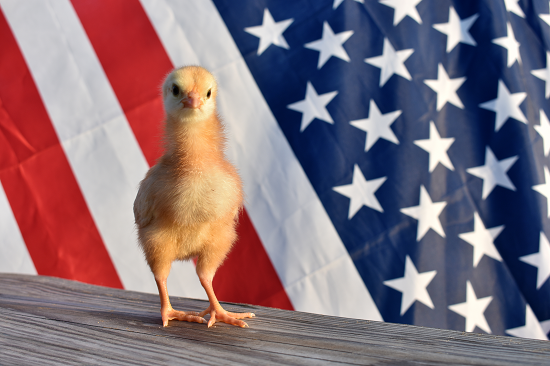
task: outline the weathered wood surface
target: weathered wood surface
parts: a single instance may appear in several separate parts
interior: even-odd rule
[[[243,312],[254,311],[258,318],[247,320],[251,328],[243,329],[219,323],[209,329],[203,324],[172,321],[166,329],[161,326],[158,296],[95,286],[48,277],[0,274],[0,365],[99,364],[117,365],[190,364],[224,365],[231,364],[248,364],[257,365],[280,364],[317,365],[332,364],[373,365],[550,365],[550,342],[460,332],[325,316],[246,305],[225,303],[224,307],[229,311]],[[201,311],[208,305],[205,301],[173,297],[172,302],[175,309]]]

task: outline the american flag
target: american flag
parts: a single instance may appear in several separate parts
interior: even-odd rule
[[[548,169],[550,148],[550,3],[540,0],[341,0],[326,1],[134,0],[115,1],[65,0],[0,0],[0,271],[48,275],[119,288],[156,293],[154,280],[137,245],[132,209],[139,182],[161,154],[160,138],[163,114],[159,85],[173,67],[198,63],[213,72],[220,86],[218,104],[229,134],[228,156],[238,166],[245,185],[246,203],[238,228],[240,239],[216,276],[214,286],[219,299],[332,315],[493,334],[546,339],[550,330],[550,173]],[[205,298],[191,262],[176,262],[168,281],[170,295]]]

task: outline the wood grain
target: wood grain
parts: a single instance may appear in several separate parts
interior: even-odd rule
[[[172,321],[166,329],[161,326],[158,295],[147,294],[89,285],[55,278],[35,276],[0,274],[0,365],[74,365],[91,364],[127,365],[178,364],[213,365],[265,365],[274,364],[307,365],[341,364],[364,365],[550,365],[550,342],[470,333],[326,316],[240,304],[224,303],[226,310],[238,312],[256,312],[257,318],[246,320],[251,328],[243,329],[219,323],[209,329],[203,324]],[[175,309],[199,311],[207,307],[206,301],[173,297],[172,302]]]

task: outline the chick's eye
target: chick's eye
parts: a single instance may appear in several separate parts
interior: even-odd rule
[[[211,89],[209,89],[206,95],[207,98],[210,98],[211,96]]]
[[[176,98],[179,94],[179,87],[177,85],[173,84],[172,87],[172,93]]]

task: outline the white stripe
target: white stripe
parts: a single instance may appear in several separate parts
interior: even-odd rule
[[[27,63],[86,201],[125,289],[156,293],[157,289],[152,275],[137,244],[132,208],[139,182],[145,176],[148,166],[122,110],[82,26],[71,4],[67,0],[18,2],[3,1],[2,7]],[[193,263],[187,262],[182,264],[175,264],[170,281],[171,295],[206,298],[195,273]]]
[[[36,274],[37,273],[32,260],[27,249],[5,193],[2,185],[0,182],[0,272],[11,273]]]
[[[172,61],[176,65],[199,63],[212,71],[220,84],[219,105],[230,132],[230,153],[239,168],[245,184],[246,206],[254,225],[295,309],[305,311],[341,316],[378,320],[382,318],[367,289],[329,218],[270,110],[237,48],[214,4],[209,0],[183,2],[179,0],[141,0],[143,5]],[[171,23],[175,19],[176,25],[165,23],[168,18]]]

